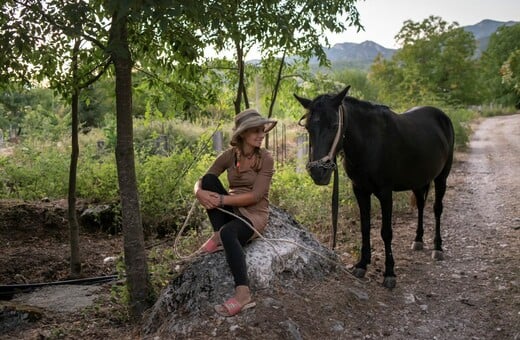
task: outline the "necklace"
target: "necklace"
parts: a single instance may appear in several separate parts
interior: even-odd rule
[[[255,154],[253,151],[251,154],[247,155],[244,154],[244,157],[249,160],[251,160]]]
[[[240,176],[241,168],[241,159],[245,158],[246,159],[250,162],[255,155],[254,149],[252,153],[248,155],[243,154],[239,151],[237,151],[236,158],[236,164],[235,164],[237,172]]]

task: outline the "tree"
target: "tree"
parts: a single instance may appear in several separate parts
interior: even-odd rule
[[[249,51],[255,46],[262,51],[262,59],[268,59],[276,57],[280,63],[277,69],[277,80],[273,89],[271,111],[276,100],[277,90],[283,77],[283,69],[288,57],[302,57],[307,60],[316,55],[322,64],[326,64],[326,57],[323,48],[323,44],[329,45],[324,33],[328,31],[335,32],[343,32],[347,26],[353,25],[360,29],[359,14],[354,6],[355,0],[310,1],[306,0],[290,1],[244,1],[239,3],[227,0],[213,3],[209,10],[209,25],[205,32],[207,36],[211,37],[208,43],[214,46],[217,51],[225,49],[230,45],[234,47],[235,53],[237,79],[236,92],[234,103],[236,113],[249,106],[249,100],[247,96],[247,77],[245,65],[245,59]],[[341,17],[346,13],[346,18]]]
[[[457,23],[449,24],[439,17],[431,16],[419,23],[407,19],[395,39],[402,44],[402,48],[396,52],[390,61],[386,61],[382,58],[377,58],[370,70],[370,79],[379,85],[382,98],[394,101],[398,97],[419,101],[429,98],[437,98],[453,104],[462,103],[468,104],[475,103],[478,99],[478,95],[476,83],[476,65],[472,57],[476,48],[473,36],[459,27]]]
[[[518,103],[520,99],[518,95],[514,90],[514,83],[503,81],[503,77],[501,70],[510,58],[515,59],[514,55],[520,47],[520,23],[512,26],[501,26],[490,38],[487,49],[483,53],[480,61],[482,73],[481,82],[485,91],[483,94],[485,100],[494,103],[499,103],[507,105],[512,105]]]
[[[116,159],[121,202],[123,214],[122,219],[125,240],[124,247],[126,273],[129,287],[131,308],[135,316],[140,316],[148,306],[149,281],[142,226],[137,189],[133,143],[132,98],[132,57],[130,51],[128,39],[128,10],[118,5],[108,8],[108,12],[112,12],[112,18],[110,32],[110,39],[107,47],[113,61],[115,70],[115,78],[117,129]]]
[[[95,81],[99,75],[91,78],[81,86],[80,81],[91,74],[97,69],[105,70],[111,61],[115,66],[117,125],[118,138],[116,152],[123,216],[125,252],[125,263],[127,270],[127,284],[129,288],[131,309],[133,316],[140,316],[149,302],[148,275],[144,250],[144,239],[140,217],[133,157],[131,96],[131,74],[132,64],[127,37],[127,21],[129,8],[124,4],[114,5],[107,2],[107,9],[98,2],[68,1],[28,1],[21,3],[13,1],[3,6],[15,18],[11,21],[1,16],[6,34],[21,38],[17,42],[18,47],[7,59],[8,66],[2,70],[3,79],[17,79],[26,83],[36,80],[47,80],[50,86],[61,93],[69,93],[72,99],[73,117],[73,151],[71,157],[71,170],[69,180],[69,222],[71,226],[71,268],[74,273],[79,269],[77,246],[77,222],[75,222],[75,167],[77,163],[77,114],[79,89]],[[92,51],[80,51],[80,39],[87,40],[92,47]],[[105,13],[110,13],[112,21],[109,30],[105,30],[103,22]],[[78,62],[79,58],[83,61],[81,71]],[[38,72],[28,73],[26,69],[34,69]],[[72,51],[70,41],[74,41]],[[72,79],[68,77],[72,72]]]
[[[518,108],[520,108],[520,49],[518,49],[511,53],[508,58],[502,66],[500,71],[502,75],[503,82],[507,84],[512,87],[517,97],[517,101],[515,105]]]
[[[77,131],[78,127],[78,102],[80,89],[99,78],[104,69],[97,76],[91,76],[98,66],[92,66],[91,62],[96,54],[85,49],[80,50],[82,42],[80,35],[83,31],[83,24],[90,22],[96,24],[88,15],[90,11],[86,3],[79,1],[51,1],[27,1],[23,2],[11,1],[4,3],[2,7],[3,13],[8,13],[10,17],[2,17],[1,22],[4,34],[2,40],[5,44],[14,42],[15,48],[7,48],[10,52],[3,56],[3,65],[8,65],[0,72],[0,79],[6,79],[18,81],[24,84],[30,84],[35,81],[44,80],[50,82],[50,87],[65,97],[71,99],[72,121],[72,130],[71,141],[72,147],[69,177],[68,212],[71,251],[70,266],[70,275],[77,278],[81,273],[81,264],[79,244],[79,227],[76,214],[76,181],[77,163],[79,152]],[[79,59],[83,61],[80,66]],[[83,85],[79,83],[86,81]]]

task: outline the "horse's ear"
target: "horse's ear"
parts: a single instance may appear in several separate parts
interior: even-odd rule
[[[346,97],[351,86],[350,85],[348,86],[334,97],[333,101],[335,105],[339,107],[341,104],[344,98]]]
[[[312,101],[308,99],[297,96],[299,95],[293,94],[295,98],[299,101],[304,108],[309,109],[310,105]]]

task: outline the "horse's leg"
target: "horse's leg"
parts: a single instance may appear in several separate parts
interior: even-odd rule
[[[396,285],[396,276],[394,272],[394,261],[392,251],[392,245],[391,245],[393,236],[392,227],[392,190],[382,190],[377,196],[381,204],[382,216],[382,221],[381,236],[384,242],[385,250],[385,268],[383,286],[387,288],[394,288]]]
[[[356,277],[361,278],[366,274],[367,265],[371,263],[371,255],[370,232],[370,209],[371,211],[370,193],[353,186],[353,190],[357,200],[359,208],[361,224],[362,243],[360,260],[355,266],[353,273]]]
[[[416,236],[411,248],[413,250],[423,250],[423,236],[424,232],[423,223],[423,215],[425,203],[428,194],[430,183],[421,189],[413,190],[414,195],[415,195],[418,212],[418,219],[416,232]]]
[[[434,250],[432,253],[432,258],[438,260],[443,260],[442,240],[441,236],[440,227],[440,223],[441,217],[443,210],[443,205],[442,201],[446,190],[446,176],[438,176],[435,180],[435,200],[434,205],[435,225]]]

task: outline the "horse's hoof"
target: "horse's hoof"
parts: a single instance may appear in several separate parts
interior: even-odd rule
[[[442,260],[444,259],[443,252],[444,251],[434,250],[432,253],[432,259],[441,261]]]
[[[389,289],[391,289],[395,288],[396,284],[396,277],[394,276],[387,276],[389,277],[385,277],[383,282],[383,286]]]
[[[353,275],[358,278],[362,278],[364,277],[366,273],[366,269],[358,268],[357,267],[353,269]]]
[[[423,250],[423,242],[419,242],[415,241],[412,244],[411,249],[416,251]]]

